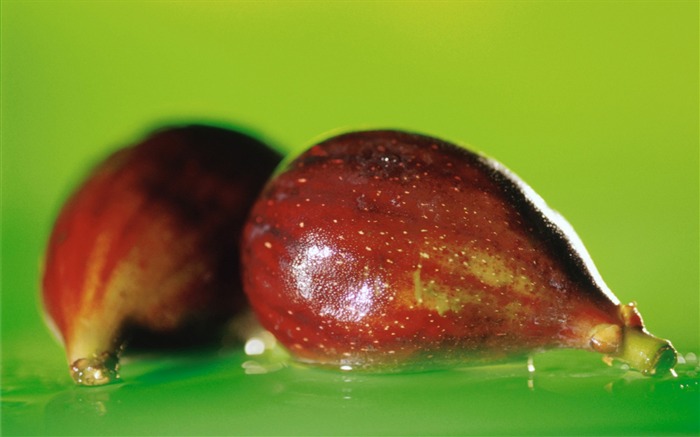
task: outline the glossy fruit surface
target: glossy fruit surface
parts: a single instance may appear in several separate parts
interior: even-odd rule
[[[149,340],[201,341],[203,336],[212,335],[223,322],[245,306],[245,298],[241,290],[238,251],[241,229],[254,199],[281,157],[258,140],[231,130],[201,125],[166,128],[156,132],[137,145],[119,150],[96,167],[63,207],[57,219],[47,248],[43,278],[43,302],[48,321],[64,343],[73,378],[80,384],[97,385],[116,379],[119,353],[127,336],[136,344]]]
[[[244,233],[242,254],[245,290],[261,322],[301,361],[345,369],[376,369],[425,368],[562,347],[595,350],[624,360],[645,373],[666,371],[675,364],[675,352],[669,343],[648,334],[634,305],[621,305],[603,282],[574,231],[527,186],[501,165],[462,148],[430,137],[394,131],[370,131],[340,135],[316,145],[288,163],[266,187],[254,207]]]

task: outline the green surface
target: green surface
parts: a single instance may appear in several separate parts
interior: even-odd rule
[[[556,351],[534,357],[536,370],[529,373],[525,360],[490,366],[389,376],[333,372],[294,366],[279,367],[279,361],[246,356],[237,350],[221,353],[203,351],[183,356],[135,359],[124,364],[123,383],[93,388],[71,387],[59,373],[45,369],[47,365],[60,366],[60,360],[41,361],[28,359],[8,367],[9,379],[24,379],[22,386],[9,387],[3,407],[3,434],[126,435],[357,435],[512,434],[525,435],[650,435],[693,435],[699,432],[700,384],[697,358],[678,366],[676,378],[648,378],[618,367],[606,367],[594,354],[572,351]]]
[[[699,224],[698,2],[332,2],[25,2],[4,0],[2,12],[2,434],[358,434],[699,434],[700,406],[697,363],[689,353],[700,353]],[[612,291],[624,302],[636,301],[651,332],[671,340],[688,359],[673,380],[644,379],[601,364],[595,354],[558,352],[537,356],[534,375],[522,363],[442,372],[385,376],[352,375],[290,367],[265,374],[245,374],[246,356],[238,349],[132,360],[124,365],[122,384],[94,389],[72,387],[60,349],[43,324],[37,298],[40,260],[53,219],[65,197],[95,161],[165,122],[211,121],[240,127],[290,152],[334,131],[366,127],[406,128],[469,144],[511,167],[575,226]]]

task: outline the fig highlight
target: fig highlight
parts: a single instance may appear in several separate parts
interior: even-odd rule
[[[501,164],[455,145],[431,137],[398,131],[369,131],[344,134],[319,143],[283,165],[266,186],[253,208],[243,234],[242,259],[244,288],[257,318],[299,361],[332,368],[389,371],[443,367],[476,360],[488,360],[556,348],[572,348],[595,351],[623,361],[646,375],[665,374],[676,364],[676,353],[671,343],[648,333],[634,304],[621,304],[606,286],[573,228],[529,187]]]
[[[281,159],[280,155],[265,144],[247,135],[228,129],[203,125],[186,125],[161,129],[137,144],[117,151],[96,167],[64,205],[56,221],[47,246],[43,276],[43,305],[47,321],[64,344],[71,374],[76,383],[83,385],[102,385],[118,379],[119,357],[126,341],[132,346],[154,347],[178,345],[198,345],[219,335],[226,321],[248,307],[242,289],[239,265],[239,247],[242,228],[255,198]]]

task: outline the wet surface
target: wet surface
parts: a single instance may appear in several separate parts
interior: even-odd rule
[[[132,357],[123,361],[122,382],[99,387],[75,387],[59,355],[34,354],[19,344],[7,350],[3,372],[2,435],[280,435],[399,434],[403,435],[450,434],[628,435],[651,434],[696,435],[700,430],[700,370],[696,353],[682,351],[676,377],[648,378],[617,365],[607,367],[596,354],[574,351],[555,351],[536,355],[528,366],[527,360],[517,360],[486,366],[474,366],[431,372],[384,375],[314,369],[292,363],[276,349],[259,355],[246,355],[243,349],[190,351],[186,354]]]

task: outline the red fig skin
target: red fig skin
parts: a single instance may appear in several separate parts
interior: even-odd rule
[[[244,232],[242,247],[244,288],[260,321],[300,361],[344,369],[393,370],[408,368],[430,368],[472,360],[489,359],[559,347],[594,350],[624,359],[647,374],[667,370],[675,364],[675,352],[669,342],[648,335],[634,305],[621,305],[603,282],[575,234],[529,187],[498,163],[451,144],[430,137],[395,131],[373,131],[344,134],[320,143],[289,162],[269,182],[253,208]]]
[[[64,343],[72,375],[79,384],[98,385],[117,379],[118,354],[129,331],[139,332],[133,341],[138,344],[142,337],[199,341],[202,333],[212,334],[226,320],[246,306],[240,278],[238,249],[242,227],[255,198],[280,160],[280,155],[252,137],[227,129],[202,125],[190,125],[159,130],[137,145],[119,150],[96,167],[63,207],[55,223],[47,248],[43,276],[43,302],[48,321]]]

